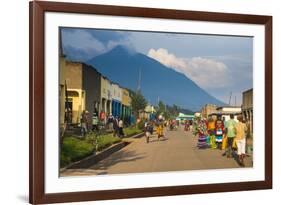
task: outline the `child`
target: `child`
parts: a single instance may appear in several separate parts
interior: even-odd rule
[[[224,136],[224,125],[223,121],[222,121],[220,116],[219,116],[216,122],[216,126],[215,124],[216,130],[216,138],[217,148],[220,149],[221,149],[223,134]]]

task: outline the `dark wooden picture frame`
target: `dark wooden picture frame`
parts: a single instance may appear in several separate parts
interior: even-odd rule
[[[272,189],[272,17],[270,16],[231,14],[206,12],[175,10],[147,8],[126,7],[83,4],[68,3],[46,2],[35,1],[30,3],[29,7],[30,11],[29,17],[30,23],[29,46],[30,44],[30,81],[30,101],[29,110],[30,118],[29,167],[29,199],[31,204],[66,202],[113,199],[143,197],[204,193],[264,189]],[[265,57],[265,121],[266,133],[264,133],[265,139],[265,181],[259,181],[226,183],[195,185],[174,186],[110,190],[46,194],[44,187],[44,129],[44,102],[45,98],[44,61],[44,16],[45,12],[60,12],[84,14],[94,14],[120,16],[149,18],[172,19],[191,20],[211,22],[242,23],[265,25],[265,49],[264,53]]]

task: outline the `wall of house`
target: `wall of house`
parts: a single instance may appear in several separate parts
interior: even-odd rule
[[[221,111],[226,112],[241,112],[241,107],[222,107],[224,108],[220,109]]]
[[[101,91],[100,100],[100,112],[105,112],[107,115],[112,113],[112,85],[110,80],[103,76],[101,76]]]
[[[71,123],[76,124],[80,123],[80,117],[84,109],[85,111],[86,109],[85,105],[86,99],[86,94],[83,90],[79,89],[67,89],[68,97],[68,102],[71,103],[72,103],[71,116]]]
[[[242,109],[246,109],[254,107],[253,106],[253,89],[243,92],[243,100]]]
[[[207,104],[201,109],[201,113],[202,117],[207,118],[208,118],[209,115],[216,112],[217,106],[212,104]]]
[[[65,82],[66,78],[65,75],[66,70],[66,65],[65,58],[64,57],[60,57],[59,60],[59,120],[60,128],[62,128],[64,124],[65,118]]]
[[[122,90],[122,107],[121,116],[129,125],[130,121],[130,119],[129,121],[131,114],[131,98],[129,94],[129,91],[125,88],[121,88]]]
[[[122,113],[122,103],[121,105],[122,99],[122,90],[119,86],[118,84],[112,83],[112,112],[113,116],[118,117],[116,116],[121,117]]]
[[[82,64],[77,62],[74,62],[66,61],[66,70],[65,74],[67,90],[69,101],[70,102],[72,102],[72,110],[71,114],[72,122],[73,123],[75,124],[80,123],[80,116],[83,111],[85,108],[85,97],[86,93],[83,89],[82,80]]]
[[[82,89],[82,65],[81,63],[66,61],[66,70],[65,77],[66,79],[67,89]]]
[[[120,88],[120,86],[118,84],[112,83],[112,92],[113,90],[112,97],[113,99],[118,101],[121,102],[122,100],[122,88]]]
[[[244,119],[248,124],[249,128],[249,132],[250,136],[253,136],[253,103],[253,89],[250,89],[250,90],[243,92],[243,97],[242,102],[243,100],[242,109],[242,114]]]
[[[85,105],[86,110],[90,111],[88,112],[91,118],[94,112],[95,111],[99,112],[98,111],[99,106],[101,98],[101,74],[96,70],[92,67],[85,64],[83,64],[82,71],[82,87],[85,92],[86,92]]]
[[[121,88],[122,90],[122,104],[126,106],[130,106],[131,104],[131,97],[129,95],[129,91],[127,89],[123,88]]]

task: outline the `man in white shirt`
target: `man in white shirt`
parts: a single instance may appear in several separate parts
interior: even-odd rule
[[[118,123],[119,131],[119,136],[122,137],[124,136],[123,127],[123,121],[121,118]]]

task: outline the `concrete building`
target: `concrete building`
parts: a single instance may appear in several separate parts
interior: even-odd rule
[[[122,88],[120,88],[120,86],[116,83],[112,83],[112,115],[116,117],[121,117],[122,107]]]
[[[66,69],[66,61],[62,45],[61,40],[61,31],[59,31],[59,119],[60,135],[63,134],[65,126],[66,121],[65,117],[65,109],[66,91],[66,75],[65,77]]]
[[[122,92],[122,101],[121,99],[122,106],[121,113],[121,117],[126,123],[130,123],[129,120],[130,122],[131,112],[132,112],[131,105],[131,100],[132,102],[130,95],[129,96],[129,91],[125,88],[121,88]]]
[[[179,114],[176,119],[177,121],[184,122],[186,120],[193,120],[194,119],[194,115],[190,115],[182,113],[179,113]]]
[[[110,80],[104,76],[101,76],[101,94],[100,98],[101,98],[100,110],[99,108],[100,113],[105,113],[105,119],[108,115],[112,114],[112,84]]]
[[[249,90],[244,91],[242,95],[242,111],[243,119],[247,122],[249,123],[250,134],[252,135],[253,131],[253,89],[249,89]]]
[[[194,117],[201,117],[201,112],[195,112],[194,115]]]
[[[152,120],[156,117],[155,115],[156,111],[153,105],[148,104],[148,106],[147,104],[144,110],[139,112],[139,117],[142,119]]]
[[[66,61],[65,63],[65,58],[62,54],[59,58],[59,123],[60,129],[61,131],[64,126],[65,120],[65,101],[66,95],[65,97],[66,91],[66,87],[65,70],[66,65],[65,67]]]
[[[96,69],[91,66],[84,64],[82,64],[82,87],[83,89],[86,93],[85,100],[85,104],[86,110],[88,110],[90,114],[90,117],[92,117],[92,115],[95,111],[96,114],[98,114],[100,105],[101,87],[101,75]]]
[[[211,114],[208,115],[211,116],[220,116],[226,120],[226,121],[230,119],[230,115],[232,114],[234,115],[234,119],[237,120],[237,116],[240,115],[241,115],[241,107],[235,106],[223,106],[221,107],[217,107],[216,112],[215,112]]]
[[[80,62],[74,62],[66,61],[66,70],[65,74],[67,89],[67,99],[65,103],[70,110],[71,114],[71,123],[76,124],[80,123],[80,117],[83,110],[88,110],[91,119],[93,113],[98,111],[100,103],[100,99],[101,93],[100,94],[101,81],[101,77],[100,73],[91,66],[85,64]]]
[[[204,118],[208,118],[209,115],[213,113],[216,113],[217,111],[217,106],[213,104],[206,104],[203,108],[202,106],[201,112],[201,116]]]

